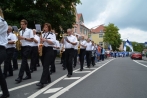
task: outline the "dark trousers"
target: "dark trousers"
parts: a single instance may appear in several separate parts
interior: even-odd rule
[[[74,50],[74,66],[76,66],[77,62],[77,60],[78,50]]]
[[[91,62],[94,67],[95,63],[95,56],[91,57]]]
[[[31,47],[29,46],[24,46],[20,48],[22,49],[21,50],[22,54],[21,52],[22,56],[22,60],[20,69],[19,74],[19,78],[21,78],[22,79],[25,71],[26,73],[26,75],[30,77],[31,77],[30,69],[29,68],[28,61],[27,60],[30,55],[31,49]]]
[[[63,67],[66,68],[66,62],[65,51],[62,53],[62,57]]]
[[[57,50],[54,50],[54,55],[53,60],[51,66],[51,72],[56,72],[55,64],[55,60],[57,55]]]
[[[7,51],[6,52],[7,56],[4,62],[4,75],[7,76],[7,72],[9,72],[9,75],[13,75],[13,71],[12,67],[11,62],[13,56],[14,50],[14,48],[9,48],[5,50]]]
[[[31,59],[30,70],[33,70],[31,71],[36,70],[37,70],[37,66],[35,65],[37,65],[38,55],[38,46],[33,46],[35,47],[31,47]]]
[[[73,69],[72,65],[73,61],[71,60],[73,60],[73,56],[74,50],[73,48],[69,49],[65,49],[65,57],[66,65],[68,72],[69,75],[72,75]]]
[[[101,58],[103,62],[104,60],[104,54],[101,54]]]
[[[54,52],[52,47],[43,47],[43,52],[42,50],[43,54],[41,58],[43,66],[43,70],[40,82],[44,84],[48,82],[52,82],[51,81],[49,70],[49,67],[51,64],[53,60]]]
[[[6,82],[4,77],[2,73],[1,66],[0,68],[0,83],[1,89],[3,93],[3,95],[7,95],[9,93],[8,90]],[[0,47],[0,54],[1,52],[0,57],[0,66],[6,58],[6,52],[5,47],[1,46]]]
[[[80,65],[81,69],[83,69],[84,59],[85,53],[85,49],[80,49],[80,55],[79,53],[80,61]]]
[[[90,67],[91,61],[91,59],[92,51],[86,51],[86,55],[87,67]]]
[[[12,61],[13,59],[13,69],[18,69],[18,64],[17,60],[18,56],[18,50],[16,49],[14,49],[13,57]]]

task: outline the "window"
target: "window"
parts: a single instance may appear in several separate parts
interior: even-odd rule
[[[99,38],[103,38],[103,34],[101,32],[99,35]]]
[[[100,32],[103,32],[103,30],[100,30]]]
[[[99,42],[99,45],[103,46],[103,42]]]

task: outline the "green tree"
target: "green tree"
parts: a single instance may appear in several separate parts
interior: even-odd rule
[[[106,25],[104,28],[104,42],[107,43],[111,44],[113,50],[118,50],[118,49],[120,46],[122,42],[121,37],[121,36],[118,31],[119,31],[118,27],[113,24],[114,23],[109,23],[107,27]]]
[[[142,52],[144,48],[144,45],[141,43],[136,42],[132,42],[133,50],[137,52]]]
[[[52,28],[56,30],[57,33],[58,31],[58,35],[60,35],[60,28],[62,27],[63,30],[65,30],[68,28],[72,28],[72,27],[75,22],[75,8],[76,4],[82,3],[79,1],[81,0],[36,0],[36,4],[34,4],[34,0],[3,0],[0,2],[0,6],[3,10],[6,21],[7,19],[8,24],[13,25],[17,25],[19,28],[19,23],[21,19],[25,19],[29,22],[28,26],[29,28],[33,28],[36,26],[33,24],[39,24],[43,25],[45,22],[49,22],[52,26]],[[59,36],[57,37],[59,38]]]

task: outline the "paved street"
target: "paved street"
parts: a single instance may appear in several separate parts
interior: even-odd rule
[[[32,79],[23,81],[19,84],[18,84],[14,81],[17,77],[18,73],[18,71],[14,71],[14,75],[13,77],[9,77],[5,80],[7,80],[8,87],[10,91],[11,97],[9,98],[62,98],[147,98],[147,92],[146,94],[147,88],[147,61],[143,60],[137,60],[133,61],[128,57],[124,58],[120,58],[112,59],[114,58],[107,59],[104,61],[97,63],[96,66],[89,68],[91,69],[87,69],[85,68],[81,73],[79,70],[79,65],[74,69],[74,73],[72,77],[67,79],[66,75],[67,71],[63,71],[62,68],[61,64],[59,64],[59,58],[56,62],[57,72],[51,75],[52,81],[53,82],[47,85],[42,89],[37,88],[35,84],[38,82],[41,76],[42,71],[42,67],[39,67],[37,71],[32,73]]]

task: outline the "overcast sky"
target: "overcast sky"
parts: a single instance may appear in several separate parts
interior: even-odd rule
[[[82,4],[78,5],[77,8],[77,12],[83,14],[84,22],[85,25],[89,28],[103,24],[107,25],[109,23],[113,23],[120,29],[119,32],[121,34],[121,38],[125,40],[126,40],[127,37],[129,41],[143,42],[141,43],[147,42],[147,0],[81,0]]]

